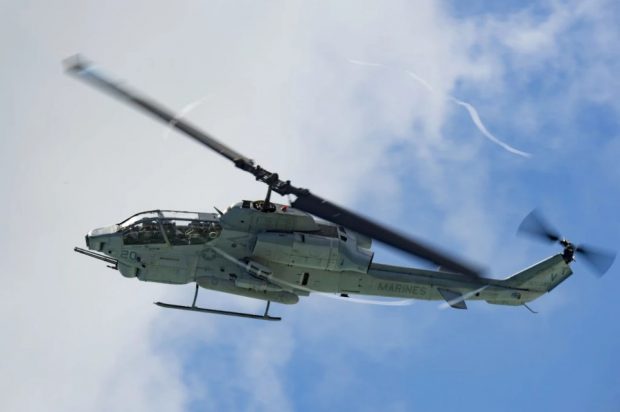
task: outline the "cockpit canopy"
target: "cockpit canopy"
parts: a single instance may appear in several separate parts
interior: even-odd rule
[[[118,224],[123,235],[123,243],[127,245],[162,244],[168,243],[174,246],[204,244],[219,237],[222,229],[216,214],[165,210],[155,210],[138,213]]]

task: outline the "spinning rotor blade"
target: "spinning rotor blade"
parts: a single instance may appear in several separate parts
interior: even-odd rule
[[[350,229],[417,257],[440,266],[446,270],[466,275],[476,280],[480,278],[479,271],[409,237],[403,235],[312,194],[308,190],[292,186],[289,181],[281,181],[277,173],[272,173],[255,164],[252,160],[240,154],[178,116],[169,109],[116,81],[109,79],[94,68],[92,64],[75,56],[65,62],[67,72],[107,92],[161,120],[233,162],[237,167],[254,175],[256,179],[265,183],[274,191],[281,195],[294,194],[297,198],[291,206]]]
[[[549,225],[538,211],[537,209],[533,209],[523,220],[518,229],[517,233],[524,234],[543,239],[552,242],[556,242],[561,240],[561,237],[556,230]]]
[[[617,253],[589,246],[581,245],[576,246],[572,243],[563,237],[547,223],[537,209],[534,209],[525,217],[518,229],[518,234],[526,234],[538,238],[552,242],[556,242],[563,246],[564,250],[563,254],[568,263],[573,260],[573,254],[577,253],[581,255],[586,263],[589,264],[596,273],[601,276],[607,272],[614,262]]]
[[[596,273],[600,276],[604,275],[613,264],[616,256],[616,253],[596,248],[589,246],[580,245],[574,250],[581,255],[590,266],[594,269]]]
[[[174,112],[167,108],[131,89],[125,86],[120,82],[108,78],[100,72],[89,62],[83,59],[79,56],[74,56],[65,60],[65,68],[67,72],[137,107],[177,129],[225,157],[234,162],[243,161],[251,164],[251,160],[243,156],[206,133],[203,132],[188,122],[180,119]]]
[[[443,253],[420,242],[374,222],[366,218],[310,193],[298,197],[292,204],[292,206],[362,234],[439,266],[455,273],[461,273],[473,278],[479,278],[480,270],[474,269],[450,257]]]

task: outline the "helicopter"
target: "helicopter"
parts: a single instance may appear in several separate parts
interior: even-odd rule
[[[485,278],[481,270],[419,240],[390,228],[314,194],[307,189],[297,187],[214,138],[152,99],[103,73],[91,62],[77,55],[64,61],[66,72],[149,114],[229,160],[238,168],[254,176],[256,180],[267,185],[266,198],[259,200],[243,200],[222,211],[216,208],[216,213],[163,210],[153,210],[137,213],[117,224],[91,230],[85,237],[86,249],[75,247],[76,252],[103,261],[127,278],[136,278],[142,281],[181,285],[196,283],[192,305],[155,302],[159,307],[272,321],[282,320],[269,314],[271,302],[290,305],[313,293],[335,294],[345,299],[355,295],[442,301],[454,309],[467,309],[466,300],[478,300],[497,305],[522,306],[534,312],[527,304],[555,288],[572,274],[571,264],[578,253],[602,276],[615,261],[615,253],[583,245],[576,245],[559,235],[535,208],[521,223],[517,232],[560,244],[562,251],[504,279]],[[201,288],[262,300],[267,302],[263,314],[245,313],[197,306],[196,301]],[[373,262],[372,241],[376,241],[437,266],[437,270],[389,265]],[[294,198],[290,205],[271,202],[272,192]]]

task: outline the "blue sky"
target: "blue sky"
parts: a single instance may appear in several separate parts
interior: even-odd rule
[[[45,2],[3,3],[0,45],[9,63],[0,66],[2,191],[9,194],[2,207],[8,223],[1,234],[6,286],[0,294],[5,338],[0,343],[0,409],[7,410],[292,411],[348,409],[363,411],[500,411],[617,411],[620,407],[620,329],[616,320],[620,272],[617,263],[599,280],[579,261],[573,265],[574,275],[551,293],[532,303],[536,316],[523,309],[472,303],[468,311],[442,310],[436,301],[398,307],[359,305],[312,295],[293,307],[274,305],[272,311],[285,319],[277,324],[163,311],[150,303],[159,300],[182,302],[190,300],[193,286],[173,287],[131,281],[70,251],[89,229],[121,220],[140,210],[163,208],[209,211],[213,205],[221,208],[242,198],[261,198],[265,189],[217,157],[141,115],[61,74],[60,60],[79,51],[176,109],[204,98],[188,117],[223,140],[299,185],[429,241],[486,267],[491,276],[502,278],[558,251],[553,247],[514,236],[521,219],[536,206],[570,239],[618,250],[620,227],[617,211],[620,194],[619,54],[618,4],[604,0],[501,3],[426,1],[412,2],[179,2],[175,8],[164,2],[135,3],[66,1],[53,6]],[[485,138],[466,110],[448,96],[473,104],[487,129],[498,139],[533,156],[524,159]],[[260,311],[261,303],[211,292],[199,297],[204,305]],[[375,261],[417,265],[421,264],[378,245]],[[420,77],[433,91],[407,73]]]

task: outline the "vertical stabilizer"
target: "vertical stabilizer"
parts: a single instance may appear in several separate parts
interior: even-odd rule
[[[515,288],[525,289],[536,292],[549,292],[572,274],[571,268],[565,261],[561,254],[557,254],[540,262],[509,277],[501,282],[502,286],[514,287]]]

